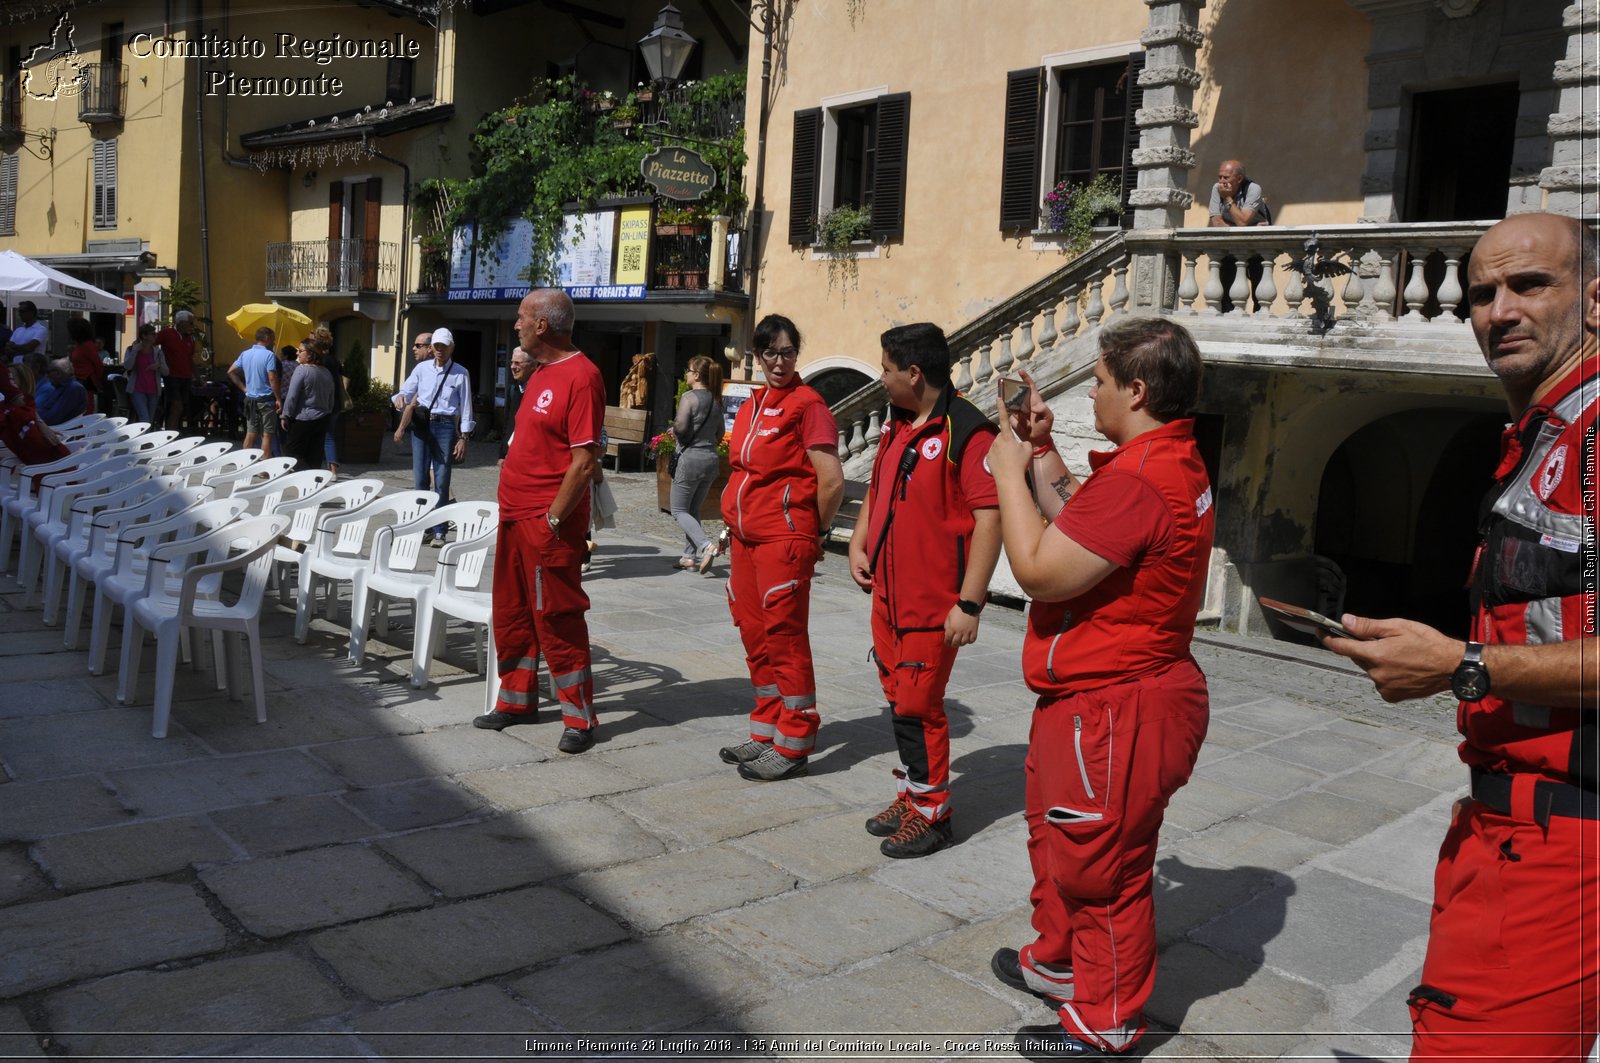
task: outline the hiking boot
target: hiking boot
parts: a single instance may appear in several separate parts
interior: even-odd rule
[[[724,763],[733,764],[743,764],[751,762],[759,758],[771,745],[767,742],[760,742],[752,739],[735,746],[724,747],[719,750],[719,757]]]
[[[1073,999],[1073,988],[1070,969],[1063,975],[1057,975],[1058,981],[1053,981],[1041,972],[1022,967],[1018,950],[1007,948],[1000,948],[991,957],[991,970],[997,979],[1012,988],[1035,996],[1054,1007],[1065,1001]],[[1053,974],[1053,969],[1045,968]]]
[[[1059,1025],[1031,1025],[1018,1028],[1015,1039],[1016,1050],[1023,1059],[1034,1060],[1068,1058],[1102,1059],[1110,1058],[1097,1047],[1074,1037]]]
[[[808,770],[806,757],[792,758],[786,757],[769,745],[753,760],[739,764],[738,771],[742,778],[758,781],[773,781],[806,775]]]
[[[889,837],[898,832],[902,825],[905,816],[915,811],[905,793],[901,792],[896,797],[893,803],[866,821],[865,828],[869,834],[878,837]]]
[[[880,850],[883,855],[893,858],[915,858],[928,855],[953,844],[951,822],[948,817],[937,822],[931,822],[913,809],[904,817],[898,830],[880,844]]]
[[[558,743],[558,751],[569,754],[577,754],[587,750],[594,744],[594,728],[581,729],[566,727]]]
[[[499,730],[522,724],[531,724],[537,722],[537,710],[524,713],[508,713],[497,710],[485,714],[481,714],[473,718],[473,726],[480,729]]]

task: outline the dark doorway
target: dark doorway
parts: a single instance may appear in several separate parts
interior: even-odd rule
[[[826,370],[807,380],[807,384],[819,393],[829,406],[834,406],[857,391],[871,383],[874,378],[856,370],[844,368],[835,368]]]
[[[1505,214],[1520,93],[1519,86],[1514,82],[1418,93],[1413,96],[1409,172],[1403,220],[1416,222],[1501,219]]]

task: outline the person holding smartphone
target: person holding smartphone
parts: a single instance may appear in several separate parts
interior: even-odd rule
[[[1146,1029],[1141,1012],[1154,987],[1156,947],[1152,884],[1158,834],[1169,798],[1189,779],[1209,722],[1207,683],[1189,649],[1202,598],[1215,527],[1211,485],[1194,439],[1191,412],[1203,377],[1200,351],[1186,329],[1170,320],[1144,317],[1104,327],[1091,392],[1096,428],[1114,448],[1089,454],[1090,476],[1081,480],[1068,471],[1051,438],[1053,416],[1024,373],[1031,394],[1020,412],[998,411],[1013,431],[1001,432],[987,455],[997,487],[1004,544],[1014,577],[1032,601],[1023,651],[1024,679],[1038,697],[1025,764],[1028,847],[1034,874],[1032,943],[995,952],[990,968],[1001,981],[1058,1007],[1059,1025],[1019,1030],[1019,1048],[1065,1054],[1128,1051]]]
[[[881,837],[880,852],[895,859],[926,856],[952,844],[948,724],[944,704],[945,689],[959,648],[974,642],[1000,546],[1000,526],[994,480],[985,460],[997,431],[990,420],[950,386],[950,351],[943,330],[930,322],[893,327],[882,334],[882,380],[892,408],[882,433],[869,484],[849,545],[850,574],[858,586],[872,594],[873,657],[891,713],[900,762],[895,801],[865,822],[868,833]]]

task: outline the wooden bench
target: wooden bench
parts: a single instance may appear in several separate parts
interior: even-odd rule
[[[648,438],[649,414],[647,410],[606,406],[604,422],[607,444],[602,460],[606,457],[613,458],[613,471],[620,471],[620,458],[624,450],[631,448],[636,454],[637,470],[642,472],[644,451]]]

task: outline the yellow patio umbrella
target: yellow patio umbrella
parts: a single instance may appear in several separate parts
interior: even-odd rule
[[[241,338],[253,342],[257,330],[262,327],[272,328],[275,332],[277,346],[296,345],[310,334],[313,328],[313,321],[303,313],[275,302],[246,304],[227,316],[225,320]]]

